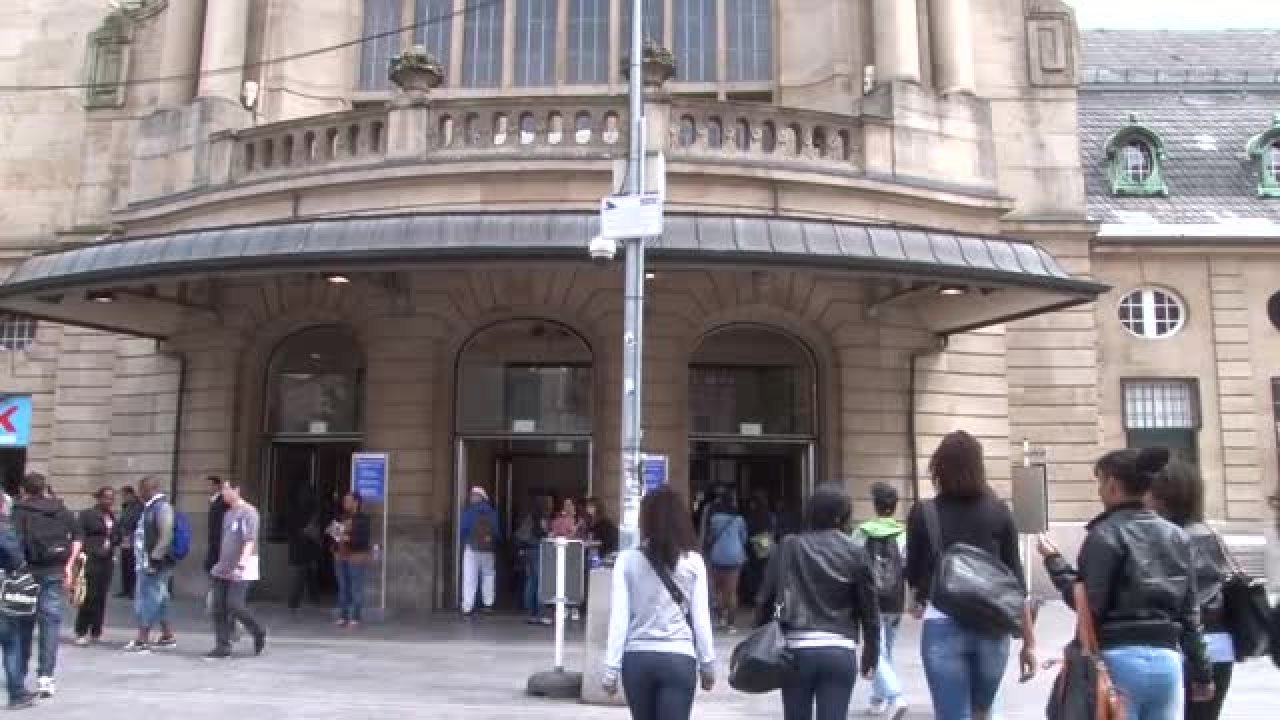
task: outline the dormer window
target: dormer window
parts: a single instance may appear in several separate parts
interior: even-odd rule
[[[1259,184],[1257,193],[1259,197],[1280,198],[1280,113],[1276,113],[1271,128],[1251,139],[1247,148],[1247,154],[1251,161],[1256,163]]]
[[[1165,157],[1162,141],[1155,132],[1139,124],[1136,115],[1129,115],[1130,124],[1112,135],[1106,146],[1106,159],[1109,165],[1108,172],[1113,194],[1129,196],[1168,196],[1168,189],[1164,179],[1163,165]]]

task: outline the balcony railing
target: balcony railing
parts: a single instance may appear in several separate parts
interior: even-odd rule
[[[859,121],[856,117],[762,105],[681,101],[671,107],[668,153],[673,159],[684,159],[756,164],[782,169],[857,174],[863,170],[861,146],[862,134]]]
[[[590,157],[609,158],[626,151],[628,141],[624,102],[610,97],[569,99],[549,97],[515,102],[507,98],[452,100],[433,104],[429,155],[440,160],[455,160],[497,158],[573,158]]]
[[[332,114],[256,127],[235,134],[231,171],[232,181],[264,179],[314,171],[318,169],[380,163],[385,160],[387,142],[388,110],[381,108]]]

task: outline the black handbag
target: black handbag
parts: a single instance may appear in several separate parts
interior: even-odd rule
[[[785,683],[793,671],[792,656],[779,620],[780,608],[775,608],[774,618],[756,629],[737,645],[731,655],[729,675],[729,685],[737,691],[749,694],[762,694],[779,690]],[[773,562],[784,562],[786,544],[774,555]],[[778,568],[780,577],[785,569],[785,565]]]
[[[1113,686],[1106,667],[1100,658],[1097,636],[1087,595],[1082,583],[1077,583],[1074,589],[1077,629],[1076,637],[1067,647],[1064,653],[1063,666],[1056,679],[1046,707],[1046,720],[1121,720],[1125,715],[1123,702]]]
[[[937,560],[930,588],[929,598],[932,605],[966,628],[993,636],[1021,636],[1026,597],[1022,583],[1000,559],[984,549],[964,543],[954,543],[944,549],[936,501],[929,501],[922,507],[930,540]]]
[[[1265,581],[1253,578],[1243,570],[1220,537],[1215,534],[1218,544],[1231,567],[1231,574],[1224,583],[1222,587],[1224,624],[1233,641],[1237,661],[1266,656],[1271,649],[1272,639],[1272,611]]]

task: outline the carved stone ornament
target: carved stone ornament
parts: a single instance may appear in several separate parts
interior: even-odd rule
[[[84,76],[86,84],[84,103],[87,108],[118,108],[124,106],[127,96],[127,85],[131,48],[135,32],[134,22],[123,8],[108,14],[98,29],[88,36]]]
[[[1074,87],[1078,82],[1080,41],[1073,9],[1061,0],[1026,0],[1026,26],[1030,82],[1033,87]]]
[[[392,59],[390,64],[389,79],[403,92],[410,94],[425,94],[441,85],[445,76],[445,68],[423,45],[415,45]]]
[[[166,8],[169,0],[114,0],[110,4],[131,20],[136,21],[147,19],[156,15]]]
[[[676,65],[673,53],[650,38],[646,38],[643,45],[641,61],[643,87],[654,89],[660,88],[675,76],[676,70]],[[623,58],[622,70],[623,76],[629,79],[630,73],[630,53]]]

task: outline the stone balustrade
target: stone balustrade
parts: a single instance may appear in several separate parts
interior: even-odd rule
[[[326,115],[279,123],[244,130],[235,134],[231,173],[233,181],[262,179],[341,166],[380,163],[386,158],[388,111],[380,108]]]
[[[863,166],[861,122],[856,117],[766,105],[689,100],[678,100],[671,105],[667,153],[673,159],[759,164],[780,169],[861,175]]]
[[[608,97],[564,98],[549,97],[514,100],[508,98],[438,101],[431,103],[432,133],[429,153],[442,159],[463,159],[469,157],[593,157],[608,158],[627,153],[628,133],[623,100]]]

